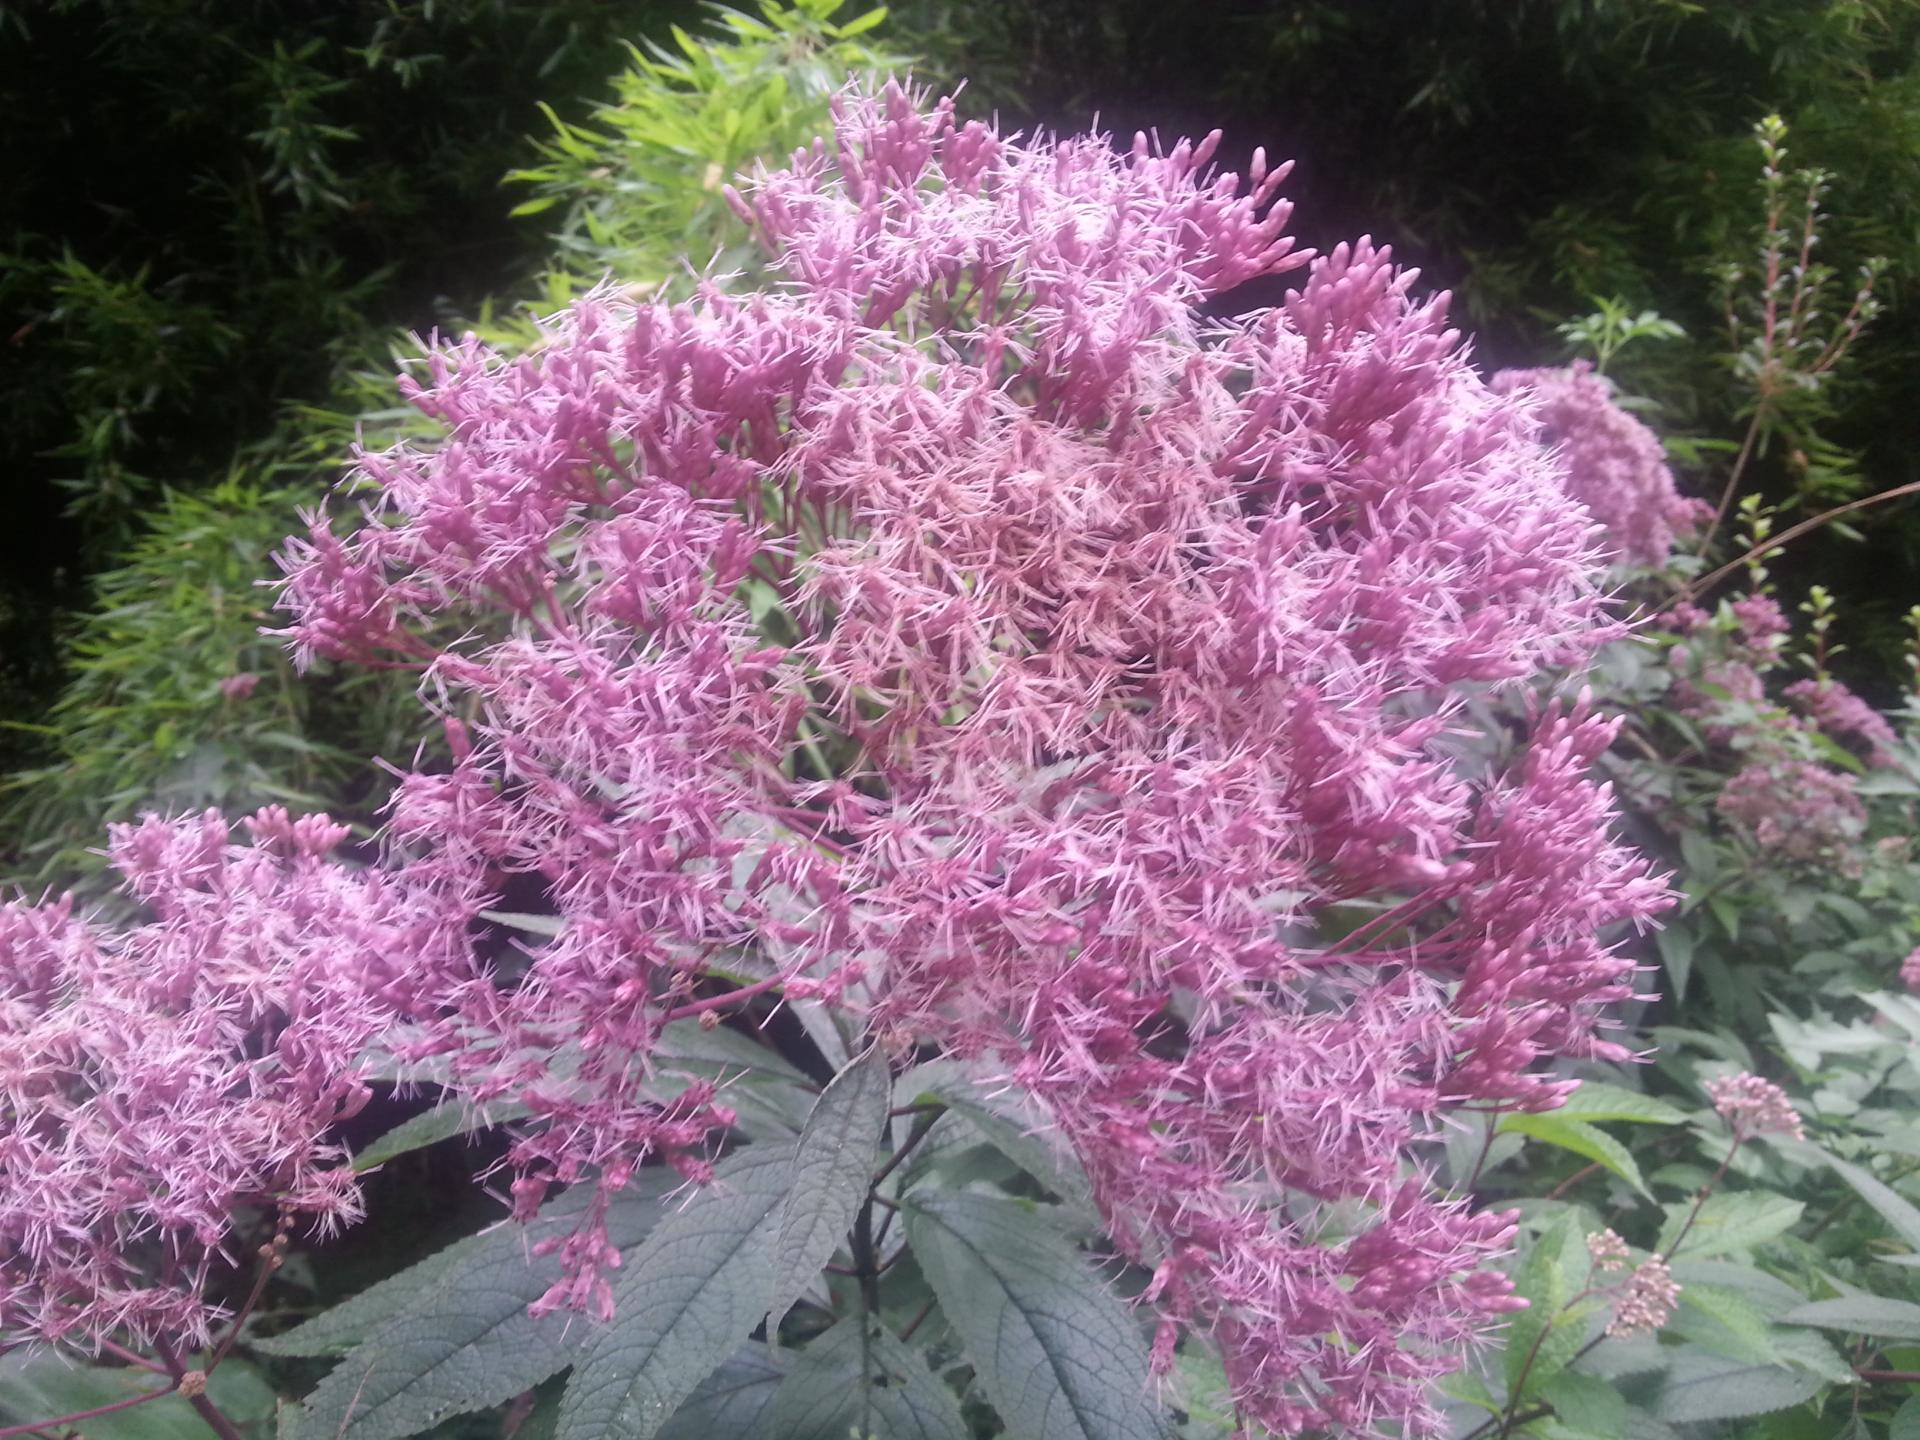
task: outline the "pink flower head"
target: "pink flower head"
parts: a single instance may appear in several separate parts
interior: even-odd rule
[[[1785,696],[1831,738],[1852,742],[1860,747],[1871,765],[1882,768],[1894,764],[1893,752],[1898,740],[1893,728],[1881,714],[1842,683],[1829,677],[1809,677],[1786,687]]]
[[[1656,567],[1666,563],[1678,535],[1690,533],[1702,522],[1701,503],[1680,497],[1658,436],[1616,402],[1611,384],[1583,360],[1565,369],[1503,370],[1492,377],[1490,387],[1498,393],[1521,393],[1532,397],[1547,439],[1556,446],[1565,469],[1567,491],[1605,528],[1611,547],[1631,564]]]
[[[1860,860],[1854,851],[1866,828],[1866,813],[1851,776],[1808,761],[1767,759],[1748,764],[1727,781],[1716,803],[1716,809],[1758,848],[1779,860],[1802,865],[1828,865],[1847,873],[1857,869]]]
[[[1633,1271],[1624,1288],[1614,1301],[1613,1312],[1605,1331],[1608,1336],[1624,1337],[1655,1332],[1667,1324],[1680,1300],[1681,1290],[1665,1260],[1656,1256],[1645,1260]]]
[[[1629,1252],[1625,1241],[1610,1228],[1587,1235],[1586,1242],[1589,1253],[1596,1269],[1602,1271],[1616,1271],[1625,1268],[1629,1258]]]
[[[218,687],[223,698],[229,701],[238,702],[251,696],[259,684],[260,676],[251,672],[238,672],[222,679],[219,683]]]
[[[1761,1077],[1745,1072],[1708,1081],[1705,1087],[1716,1111],[1740,1138],[1771,1135],[1798,1140],[1805,1139],[1799,1114],[1781,1087]]]
[[[245,1252],[229,1218],[243,1202],[327,1229],[357,1218],[360,1203],[346,1155],[328,1135],[367,1099],[358,1057],[391,1017],[373,987],[404,946],[423,944],[410,905],[377,878],[323,861],[337,829],[313,817],[295,823],[277,808],[249,820],[257,843],[236,846],[218,816],[114,826],[111,851],[131,890],[150,905],[151,920],[116,932],[75,915],[71,901],[0,907],[0,1341],[47,1339],[87,1347],[115,1334],[191,1349],[205,1344],[220,1313],[208,1294],[215,1277]]]
[[[1028,1094],[1079,1156],[1117,1242],[1154,1272],[1153,1299],[1169,1322],[1219,1345],[1240,1407],[1269,1427],[1432,1428],[1427,1384],[1516,1302],[1484,1262],[1510,1243],[1512,1220],[1438,1199],[1418,1159],[1455,1105],[1556,1105],[1555,1057],[1620,1055],[1602,1028],[1631,964],[1597,936],[1659,909],[1666,891],[1611,834],[1611,797],[1587,775],[1614,728],[1580,704],[1542,708],[1527,744],[1491,774],[1457,763],[1448,732],[1484,686],[1529,683],[1618,633],[1603,608],[1601,533],[1566,493],[1532,403],[1485,386],[1436,297],[1366,239],[1311,260],[1287,240],[1279,169],[1257,154],[1246,182],[1206,170],[1215,141],[1119,151],[1097,137],[1020,143],[893,88],[840,102],[835,134],[733,195],[785,278],[772,293],[634,305],[603,294],[574,307],[532,355],[502,356],[471,340],[435,347],[408,391],[448,437],[362,459],[367,524],[318,517],[282,559],[298,651],[417,665],[449,713],[454,764],[402,778],[390,808],[388,866],[429,914],[475,919],[471,954],[424,956],[410,993],[434,1003],[454,1081],[480,1100],[519,1095],[537,1114],[512,1155],[523,1214],[552,1183],[620,1180],[656,1156],[700,1178],[711,1133],[729,1122],[708,1086],[662,1102],[635,1089],[663,1023],[706,1010],[698,986],[749,956],[777,987],[847,1006],[876,1033],[962,1058]],[[549,1303],[601,1307],[604,1246],[591,1208]],[[1287,273],[1297,285],[1276,308],[1226,325],[1202,319],[1200,303],[1246,280]],[[511,883],[540,893],[555,935],[502,939],[476,918]]]

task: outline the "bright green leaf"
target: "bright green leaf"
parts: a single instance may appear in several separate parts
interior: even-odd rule
[[[1582,1083],[1553,1114],[1579,1118],[1586,1121],[1624,1121],[1667,1125],[1681,1123],[1686,1119],[1685,1113],[1667,1102],[1607,1083],[1589,1080]]]
[[[1636,1162],[1623,1144],[1597,1127],[1583,1120],[1565,1117],[1558,1112],[1542,1113],[1511,1112],[1501,1116],[1497,1129],[1504,1133],[1518,1133],[1573,1152],[1597,1163],[1626,1182],[1642,1194],[1652,1198]]]

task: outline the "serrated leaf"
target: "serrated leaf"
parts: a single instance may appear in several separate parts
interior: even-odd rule
[[[903,1345],[877,1321],[843,1320],[802,1351],[761,1422],[761,1432],[770,1440],[845,1440],[849,1436],[885,1436],[887,1440],[971,1440],[955,1395],[931,1373],[921,1355]]]
[[[1783,1361],[1834,1384],[1851,1384],[1857,1379],[1851,1364],[1818,1332],[1810,1329],[1795,1329],[1782,1326],[1771,1331],[1772,1342],[1777,1353]]]
[[[1573,1152],[1597,1163],[1626,1182],[1643,1195],[1652,1198],[1636,1162],[1623,1144],[1597,1127],[1580,1119],[1567,1117],[1558,1112],[1542,1113],[1509,1112],[1501,1117],[1497,1128],[1504,1133],[1519,1133]]]
[[[1163,1440],[1167,1427],[1146,1396],[1147,1349],[1125,1305],[1105,1289],[1066,1240],[1035,1221],[1028,1206],[979,1194],[914,1195],[905,1209],[908,1239],[948,1322],[962,1339],[985,1396],[1020,1440]]]
[[[770,1048],[726,1026],[707,1031],[693,1021],[677,1021],[663,1029],[652,1054],[658,1070],[645,1087],[648,1094],[664,1100],[678,1095],[685,1087],[683,1079],[710,1081],[723,1086],[722,1101],[738,1111],[743,1128],[758,1137],[782,1143],[799,1132],[817,1093],[815,1085],[803,1073]]]
[[[1920,1340],[1920,1305],[1895,1299],[1861,1295],[1810,1302],[1788,1312],[1781,1318],[1787,1323],[1906,1340]]]
[[[829,1084],[809,1113],[795,1150],[792,1186],[780,1213],[775,1277],[767,1333],[772,1340],[789,1308],[832,1257],[848,1234],[868,1195],[877,1146],[888,1117],[892,1081],[885,1056],[876,1048],[855,1060]]]
[[[462,1239],[280,1335],[263,1338],[248,1336],[248,1348],[277,1356],[314,1357],[345,1354],[370,1336],[384,1323],[417,1302],[443,1279],[449,1270],[461,1264],[491,1242],[491,1234],[479,1234]]]
[[[1782,1358],[1771,1342],[1766,1316],[1739,1292],[1707,1283],[1681,1287],[1681,1310],[1675,1327],[1685,1336],[1731,1358],[1754,1364],[1782,1364]],[[1698,1324],[1699,1317],[1706,1317],[1707,1325]]]
[[[426,1430],[448,1417],[501,1404],[572,1364],[588,1328],[578,1316],[559,1312],[536,1319],[527,1310],[562,1275],[559,1259],[530,1253],[541,1232],[563,1234],[576,1221],[570,1206],[524,1228],[506,1224],[486,1234],[430,1286],[347,1355],[307,1398],[292,1431],[299,1440],[394,1440]],[[609,1205],[606,1222],[610,1242],[621,1249],[639,1242],[662,1217],[662,1197],[683,1182],[671,1171],[643,1169]]]
[[[1683,1288],[1701,1285],[1718,1287],[1739,1293],[1769,1319],[1777,1319],[1788,1310],[1806,1302],[1806,1296],[1792,1286],[1772,1275],[1748,1265],[1712,1260],[1675,1261],[1671,1267],[1673,1277]]]
[[[1582,1360],[1584,1370],[1604,1378],[1613,1378],[1651,1374],[1664,1370],[1675,1351],[1660,1344],[1653,1334],[1637,1334],[1632,1336],[1603,1338]]]
[[[1569,1211],[1558,1216],[1537,1238],[1515,1278],[1515,1293],[1529,1302],[1529,1309],[1515,1313],[1505,1332],[1504,1373],[1509,1391],[1519,1388],[1523,1379],[1533,1386],[1568,1365],[1584,1341],[1586,1311],[1570,1312],[1567,1308],[1577,1289],[1586,1254],[1576,1213]]]
[[[752,1145],[720,1164],[713,1181],[680,1211],[664,1219],[626,1261],[614,1294],[616,1317],[594,1336],[568,1380],[557,1440],[651,1440],[697,1388],[750,1334],[767,1312],[775,1274],[773,1249],[782,1206],[792,1182],[793,1152],[791,1145]]]
[[[1752,1248],[1790,1230],[1804,1211],[1804,1204],[1766,1191],[1720,1192],[1709,1197],[1685,1237],[1680,1253],[1696,1259]],[[1661,1253],[1669,1253],[1694,1206],[1691,1201],[1667,1207],[1669,1217],[1656,1248]]]
[[[1884,1183],[1863,1169],[1831,1155],[1826,1155],[1826,1163],[1884,1218],[1897,1234],[1916,1250],[1920,1252],[1920,1210]]]
[[[1552,1114],[1579,1118],[1590,1122],[1606,1120],[1667,1125],[1682,1123],[1686,1118],[1685,1113],[1664,1101],[1604,1082],[1586,1080]]]
[[[1742,1417],[1770,1413],[1804,1402],[1821,1389],[1821,1380],[1803,1371],[1776,1366],[1746,1364],[1690,1347],[1675,1355],[1656,1406],[1657,1418],[1674,1424]]]
[[[787,1373],[787,1366],[763,1344],[749,1341],[702,1383],[659,1432],[657,1440],[743,1440],[764,1435],[761,1422]]]

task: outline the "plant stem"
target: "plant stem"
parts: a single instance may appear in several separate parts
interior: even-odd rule
[[[173,1393],[180,1393],[221,1440],[246,1440],[231,1420],[224,1415],[202,1389],[189,1395],[184,1388],[190,1371],[166,1343],[156,1340],[154,1348],[175,1382]],[[200,1372],[200,1386],[204,1387],[204,1372]]]
[[[1724,1178],[1745,1137],[1736,1132],[1732,1145],[1717,1169],[1701,1189],[1687,1218],[1674,1240],[1659,1257],[1663,1262],[1670,1261],[1690,1232],[1718,1183]]]
[[[1703,532],[1696,553],[1704,556],[1724,520],[1751,457],[1768,410],[1763,400],[1756,409],[1730,471],[1711,522]]]
[[[1835,507],[1789,528],[1701,578],[1688,582],[1676,592],[1676,599],[1690,600],[1763,553],[1773,550],[1845,514],[1893,499],[1920,492],[1920,480],[1898,486]]]
[[[1569,1176],[1550,1191],[1546,1198],[1550,1200],[1558,1200],[1570,1189],[1578,1183],[1604,1168],[1599,1162],[1591,1162]]]

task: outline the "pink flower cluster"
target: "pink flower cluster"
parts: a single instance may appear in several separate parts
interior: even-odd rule
[[[118,932],[76,916],[71,902],[0,906],[0,1343],[39,1338],[89,1347],[115,1335],[187,1349],[205,1344],[220,1311],[209,1293],[223,1270],[245,1262],[229,1218],[242,1203],[328,1228],[358,1215],[358,1197],[345,1154],[326,1135],[366,1099],[356,1062],[388,1017],[377,995],[381,979],[449,940],[387,884],[324,859],[345,831],[318,817],[295,821],[275,807],[247,820],[252,843],[235,845],[219,816],[115,827],[110,851],[131,892],[151,907],[150,921]]]
[[[1654,1255],[1635,1268],[1613,1301],[1613,1310],[1604,1333],[1612,1338],[1654,1333],[1664,1327],[1672,1317],[1681,1297],[1681,1287],[1674,1279],[1668,1262]]]
[[[1820,730],[1834,739],[1853,742],[1861,748],[1869,764],[1881,769],[1893,765],[1898,737],[1886,718],[1842,683],[1829,677],[1808,677],[1788,686],[1783,693]]]
[[[1811,761],[1769,757],[1746,765],[1725,782],[1715,808],[1758,848],[1780,861],[1809,866],[1831,866],[1845,873],[1858,872],[1860,862],[1855,852],[1867,826],[1867,813],[1850,776]]]
[[[931,1048],[974,1061],[1035,1097],[1087,1169],[1115,1241],[1151,1271],[1162,1367],[1186,1332],[1220,1347],[1239,1408],[1267,1428],[1432,1429],[1427,1383],[1517,1300],[1484,1262],[1508,1245],[1513,1221],[1437,1197],[1420,1158],[1455,1105],[1550,1108],[1568,1087],[1544,1073],[1555,1058],[1622,1054],[1599,1030],[1631,967],[1601,937],[1665,904],[1664,887],[1611,835],[1611,797],[1587,775],[1614,728],[1582,707],[1540,709],[1527,744],[1493,767],[1459,764],[1453,735],[1474,692],[1532,681],[1608,639],[1597,528],[1574,506],[1530,404],[1484,385],[1445,312],[1367,240],[1310,262],[1287,241],[1280,179],[1257,152],[1247,184],[1206,170],[1214,144],[1017,143],[893,89],[839,106],[837,134],[735,196],[786,277],[775,292],[674,306],[584,302],[520,359],[470,341],[435,348],[410,394],[447,427],[444,443],[365,457],[357,523],[318,518],[282,561],[299,651],[417,667],[446,720],[454,763],[405,775],[394,796],[381,879],[219,851],[242,901],[215,935],[248,964],[308,965],[319,995],[350,970],[366,991],[327,1002],[343,1033],[376,1002],[412,1018],[470,1099],[521,1098],[535,1114],[512,1156],[523,1213],[554,1183],[597,1180],[603,1197],[660,1157],[700,1179],[707,1138],[733,1118],[707,1086],[659,1102],[638,1086],[664,1023],[775,993],[845,1005],[896,1051]],[[544,1302],[604,1310],[610,1253],[593,1209],[564,1247],[569,1277]],[[1293,272],[1298,287],[1274,310],[1211,326],[1197,306],[1249,278]],[[304,1144],[338,1111],[346,1033],[312,1051]],[[555,937],[504,945],[482,914],[533,891]],[[307,1172],[269,1187],[297,1198],[334,1172],[309,1148]],[[196,906],[190,873],[161,868]]]
[[[1744,1139],[1767,1134],[1803,1141],[1804,1136],[1801,1118],[1787,1095],[1778,1085],[1754,1074],[1742,1072],[1708,1081],[1705,1087],[1716,1111],[1730,1126],[1737,1138]]]
[[[1533,398],[1548,441],[1557,446],[1566,469],[1568,494],[1584,505],[1605,530],[1612,549],[1629,563],[1650,567],[1664,566],[1678,538],[1694,531],[1713,514],[1710,505],[1679,495],[1662,446],[1655,433],[1616,402],[1612,385],[1586,361],[1576,361],[1571,367],[1501,371],[1489,381],[1496,393],[1525,393]]]

